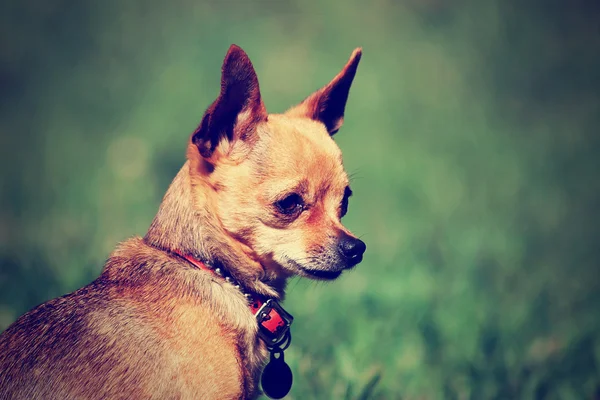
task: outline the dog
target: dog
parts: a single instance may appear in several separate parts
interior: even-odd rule
[[[283,114],[268,114],[261,98],[257,75],[245,51],[232,44],[223,62],[220,94],[207,110],[188,142],[185,163],[169,187],[146,235],[129,239],[118,246],[107,261],[100,276],[90,284],[74,292],[39,305],[21,317],[0,336],[0,399],[253,399],[261,394],[259,380],[271,353],[272,373],[270,384],[276,386],[292,375],[282,370],[284,346],[289,345],[289,326],[293,318],[280,307],[288,278],[296,275],[318,280],[331,280],[361,262],[367,246],[340,223],[352,194],[339,149],[332,137],[341,127],[348,96],[363,51],[358,47],[348,61],[332,81]]]

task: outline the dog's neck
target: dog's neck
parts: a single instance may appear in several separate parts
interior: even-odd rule
[[[189,162],[186,162],[171,184],[144,239],[147,244],[165,251],[188,254],[202,261],[221,264],[227,272],[249,291],[268,297],[283,299],[286,282],[285,278],[275,279],[269,278],[261,264],[252,258],[245,250],[242,244],[229,236],[222,227],[208,200],[209,196],[194,195],[193,184],[190,174]]]

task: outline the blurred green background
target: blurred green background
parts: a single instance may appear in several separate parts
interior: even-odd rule
[[[286,308],[295,315],[294,343],[285,355],[296,376],[290,399],[600,399],[600,249],[599,236],[600,178],[600,3],[596,1],[439,0],[237,1],[101,1],[3,1],[0,6],[0,331],[34,305],[78,288],[97,276],[116,242],[145,233],[170,182],[184,161],[185,142],[219,89],[220,63],[232,42],[247,50],[259,75],[263,97],[269,112],[281,112],[333,78],[356,46],[365,50],[347,107],[345,125],[336,136],[349,172],[354,174],[353,197],[345,223],[368,243],[366,258],[357,269],[328,285],[296,280],[290,284]]]

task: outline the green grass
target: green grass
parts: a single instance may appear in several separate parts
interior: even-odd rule
[[[598,129],[600,125],[598,36],[593,11],[547,5],[543,7],[507,2],[379,1],[367,6],[358,1],[218,2],[177,1],[166,3],[137,1],[122,2],[40,2],[34,7],[15,2],[0,5],[0,76],[4,93],[0,95],[0,177],[0,330],[35,304],[78,288],[95,277],[116,243],[130,236],[144,234],[167,187],[184,160],[185,141],[217,94],[221,60],[231,42],[244,47],[255,64],[268,111],[281,112],[335,76],[355,47],[362,46],[365,52],[347,106],[345,125],[336,136],[355,191],[345,223],[369,245],[364,261],[358,268],[330,285],[293,280],[285,306],[295,317],[292,345],[285,355],[296,376],[290,399],[569,399],[592,398],[600,389],[600,290],[597,212],[600,200]]]

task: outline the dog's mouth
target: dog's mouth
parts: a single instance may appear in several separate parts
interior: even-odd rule
[[[310,277],[323,280],[333,280],[339,277],[342,273],[342,271],[330,271],[318,270],[314,270],[303,268],[302,267],[302,271]]]
[[[319,269],[314,269],[308,268],[294,260],[288,257],[285,257],[286,261],[290,264],[294,266],[296,270],[300,271],[303,275],[309,278],[320,280],[333,280],[337,278],[342,274],[343,270],[336,270],[330,271]]]

